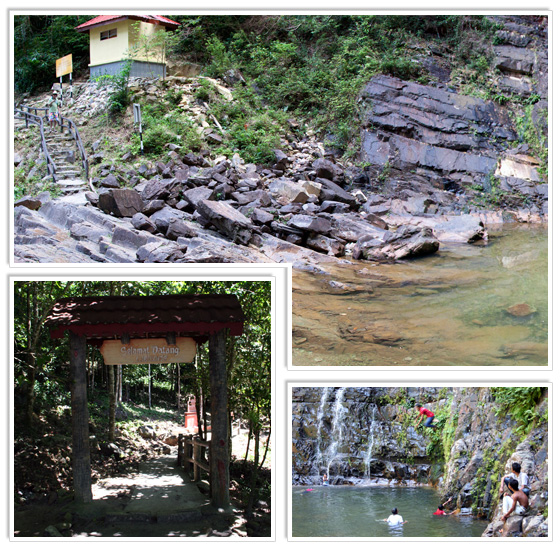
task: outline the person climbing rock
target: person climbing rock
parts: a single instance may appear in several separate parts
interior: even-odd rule
[[[419,414],[418,419],[415,425],[415,429],[418,426],[423,416],[427,417],[426,423],[425,421],[424,426],[430,428],[434,428],[433,421],[435,420],[435,416],[433,412],[425,408],[418,404],[416,404],[415,407]]]
[[[439,505],[437,510],[432,514],[435,515],[454,515],[451,513],[449,514],[444,511],[444,509],[445,505],[449,503],[452,499],[452,497],[450,497],[447,501],[440,505]]]
[[[386,518],[382,521],[386,521],[389,526],[395,526],[407,523],[407,521],[403,520],[402,516],[398,514],[398,509],[393,507],[391,515],[387,518]]]
[[[519,485],[517,479],[511,479],[508,485],[513,491],[512,495],[504,495],[503,504],[503,514],[500,520],[505,521],[511,514],[520,515],[524,515],[527,510],[529,503],[527,495],[519,489]]]
[[[49,100],[48,107],[48,119],[50,126],[51,131],[56,128],[59,118],[59,108],[62,104],[60,99],[58,97],[58,93],[55,89],[52,93],[51,99]]]

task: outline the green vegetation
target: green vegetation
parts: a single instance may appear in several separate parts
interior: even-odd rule
[[[532,427],[536,424],[547,422],[548,417],[542,417],[537,410],[537,406],[546,388],[536,387],[498,387],[491,389],[493,397],[495,398],[496,404],[494,410],[497,415],[503,417],[509,414],[517,425],[516,432],[520,435],[526,435]]]
[[[548,177],[548,135],[543,129],[547,127],[546,120],[548,116],[547,110],[540,114],[541,118],[545,119],[545,124],[541,124],[535,120],[533,104],[540,99],[539,96],[531,96],[520,114],[515,118],[518,134],[522,143],[528,144],[532,152],[538,157],[541,162],[539,169],[539,174],[545,181]]]
[[[172,17],[182,24],[178,31],[157,34],[141,40],[135,51],[144,57],[165,54],[201,64],[205,75],[222,78],[228,74],[243,75],[233,95],[241,105],[236,113],[227,113],[227,107],[211,106],[217,113],[230,117],[224,125],[227,135],[223,145],[223,152],[239,151],[248,161],[265,162],[273,159],[272,151],[286,132],[286,123],[289,116],[311,123],[322,132],[326,140],[346,151],[347,156],[354,155],[359,139],[356,121],[361,111],[356,97],[371,76],[381,73],[428,83],[431,78],[423,65],[424,53],[435,47],[446,52],[450,69],[469,71],[469,86],[484,87],[489,81],[486,74],[490,66],[490,47],[498,27],[484,16],[464,15],[271,15],[201,16],[180,15]],[[76,33],[74,27],[89,17],[51,17],[17,16],[16,21],[16,89],[21,92],[50,86],[53,60],[44,56],[60,43],[71,46],[77,69],[86,68],[83,59],[87,59],[87,34]],[[114,96],[113,108],[117,113],[126,106],[126,96]],[[211,92],[206,84],[196,92],[200,100],[210,102]],[[39,59],[45,70],[35,71],[32,80],[28,71]],[[170,103],[178,104],[179,99],[169,97]]]
[[[130,103],[130,92],[128,86],[132,62],[129,58],[119,73],[115,75],[104,75],[96,79],[100,87],[107,86],[112,90],[109,95],[108,108],[109,115],[117,115],[122,114]]]
[[[89,38],[88,33],[80,33],[75,31],[75,27],[87,21],[93,17],[88,15],[15,15],[14,20],[14,76],[16,92],[22,93],[48,89],[56,79],[55,66],[57,59],[71,53],[73,57],[73,68],[75,73],[87,69],[89,60]]]

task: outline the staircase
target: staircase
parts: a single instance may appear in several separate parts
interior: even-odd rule
[[[16,108],[16,116],[14,120],[15,130],[26,127],[26,122],[42,127],[42,143],[43,153],[49,155],[57,170],[53,178],[56,186],[60,189],[63,200],[81,205],[86,202],[85,193],[88,189],[87,178],[82,177],[84,167],[81,159],[85,153],[75,125],[70,119],[62,117],[62,127],[58,126],[52,131],[46,120],[47,108],[38,108],[28,107],[24,110]],[[73,133],[77,136],[75,140]]]
[[[69,131],[61,132],[59,127],[54,130],[46,129],[45,136],[49,152],[56,166],[56,184],[61,190],[63,197],[75,199],[79,202],[83,202],[82,196],[88,189],[88,185],[81,175],[82,168],[78,152],[75,141]],[[80,196],[70,197],[73,195],[78,195]]]

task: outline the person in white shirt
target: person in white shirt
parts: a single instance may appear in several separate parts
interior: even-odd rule
[[[386,521],[389,526],[395,526],[407,523],[407,521],[404,521],[401,515],[398,514],[398,508],[393,508],[392,513],[389,517],[384,519],[383,521]]]

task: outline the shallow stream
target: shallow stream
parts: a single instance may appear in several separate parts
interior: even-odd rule
[[[548,242],[546,226],[515,225],[491,231],[488,244],[470,245],[444,245],[437,254],[415,260],[390,264],[351,262],[345,266],[328,267],[328,275],[293,270],[293,366],[377,365],[482,366],[548,365]],[[525,304],[525,315],[517,316],[506,310],[519,304]]]
[[[296,486],[292,487],[292,537],[480,537],[487,525],[486,521],[478,520],[470,516],[432,516],[441,502],[438,493],[430,488],[416,487],[412,488],[402,487],[350,486],[313,487],[310,492],[307,487]],[[382,520],[388,517],[394,507],[398,507],[398,513],[409,523],[396,527],[390,527]]]

